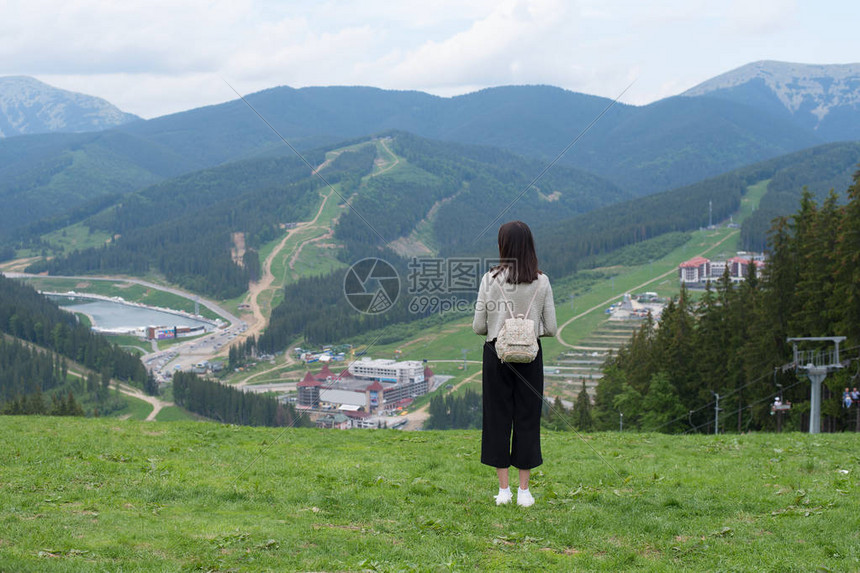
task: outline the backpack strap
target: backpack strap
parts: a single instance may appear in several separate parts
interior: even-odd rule
[[[509,300],[505,294],[503,284],[504,286],[504,282],[500,280],[499,287],[503,297],[506,301],[511,318],[515,318],[513,311],[513,304]],[[527,317],[538,292],[540,289],[540,285],[537,286],[530,302],[524,315],[522,316]]]

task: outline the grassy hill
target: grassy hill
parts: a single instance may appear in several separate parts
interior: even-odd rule
[[[853,435],[809,435],[677,436],[607,433],[600,434],[544,433],[544,464],[535,472],[532,488],[538,502],[530,509],[494,506],[495,472],[479,463],[480,432],[333,431],[245,428],[202,422],[143,423],[134,421],[1,417],[0,436],[8,446],[0,451],[0,485],[3,500],[0,569],[22,571],[132,570],[137,571],[219,570],[264,571],[523,571],[619,570],[848,571],[860,568],[860,463]]]

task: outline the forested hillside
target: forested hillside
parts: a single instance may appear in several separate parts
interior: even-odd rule
[[[493,232],[476,242],[483,227],[490,224],[509,205],[509,215],[524,220],[535,228],[626,199],[630,196],[606,180],[575,169],[557,166],[549,171],[531,188],[528,184],[546,168],[546,163],[521,157],[500,149],[452,144],[420,138],[410,134],[397,132],[392,135],[391,147],[396,154],[406,160],[405,165],[368,181],[352,203],[355,208],[341,218],[335,234],[356,254],[378,248],[381,242],[377,232],[388,242],[409,235],[423,221],[429,224],[433,250],[443,255],[462,250],[471,254],[494,244]]]
[[[120,203],[86,219],[85,225],[118,238],[111,245],[89,249],[30,266],[30,271],[47,271],[53,274],[118,273],[142,274],[154,269],[163,273],[169,280],[195,291],[229,299],[244,291],[259,265],[255,250],[281,233],[280,224],[309,219],[323,185],[298,158],[267,158],[244,161],[175,178],[123,198]],[[396,169],[362,180],[372,169],[376,156],[375,145],[367,140],[352,150],[341,152],[321,172],[329,184],[340,184],[341,196],[355,195],[350,202],[354,208],[341,217],[335,236],[347,246],[342,259],[349,262],[366,252],[378,253],[385,244],[411,234],[422,222],[432,230],[426,237],[439,252],[449,252],[459,244],[474,254],[478,225],[488,225],[505,204],[514,205],[513,214],[539,226],[621,200],[626,195],[606,180],[568,168],[558,167],[515,202],[545,165],[501,150],[432,142],[402,132],[389,135],[394,152],[405,159]],[[230,257],[230,237],[233,232],[244,232],[248,263],[240,268]],[[317,165],[323,163],[323,149],[307,154],[308,160]],[[493,243],[491,234],[482,238],[485,246]]]
[[[25,341],[34,343],[57,352],[88,367],[99,371],[106,370],[110,376],[131,382],[142,387],[146,379],[146,371],[138,358],[107,341],[104,337],[91,331],[88,327],[78,323],[74,315],[64,311],[30,287],[0,275],[0,331]]]
[[[287,427],[307,427],[311,425],[306,416],[299,415],[293,406],[281,404],[276,396],[251,392],[202,378],[193,373],[177,372],[173,378],[174,397],[177,404],[184,407],[190,411],[222,423],[254,426]]]
[[[44,408],[44,404],[40,394],[51,390],[66,382],[67,365],[54,354],[46,352],[40,352],[11,337],[0,335],[0,408],[6,403],[25,395],[37,396],[38,403],[34,405],[33,409]]]
[[[111,378],[117,378],[133,384],[150,392],[154,392],[154,383],[137,357],[113,344],[100,334],[95,333],[87,326],[78,323],[75,316],[63,310],[30,287],[0,275],[0,410],[14,414],[41,414],[82,415],[84,411],[78,402],[85,398],[90,401],[95,412],[103,412],[120,407],[110,396],[108,389]],[[69,385],[68,362],[59,355],[76,362],[92,371],[87,377]],[[49,392],[63,387],[62,396],[53,395],[52,401],[48,401]]]
[[[89,218],[85,223],[95,229],[106,231],[117,238],[111,245],[89,249],[34,265],[31,270],[46,270],[54,274],[117,273],[143,274],[152,269],[160,271],[171,281],[194,291],[224,298],[234,297],[246,290],[249,280],[256,279],[260,264],[256,249],[279,234],[281,224],[308,219],[318,199],[317,191],[323,184],[309,173],[307,166],[298,159],[269,158],[241,162],[180,177],[141,191],[123,199],[122,203]],[[350,168],[364,173],[372,167],[374,156],[372,151],[343,153],[325,172],[332,182],[338,182],[344,175],[339,162],[350,162],[354,154],[356,161]],[[243,266],[236,265],[230,255],[231,235],[235,232],[245,233],[246,260]],[[309,158],[321,163],[321,157],[311,153]]]
[[[669,432],[699,430],[714,423],[712,392],[720,394],[721,419],[724,429],[739,431],[774,428],[777,422],[770,414],[770,402],[784,389],[783,399],[792,403],[789,428],[800,429],[808,408],[809,384],[791,368],[782,368],[794,360],[788,337],[846,336],[841,358],[855,361],[850,367],[828,376],[824,383],[823,429],[833,431],[856,427],[855,413],[840,407],[842,388],[857,386],[855,377],[860,345],[860,172],[845,195],[831,194],[820,204],[809,191],[803,193],[797,213],[778,219],[770,235],[770,255],[760,278],[754,273],[737,287],[725,277],[695,303],[685,291],[664,312],[658,325],[647,322],[633,340],[608,362],[605,374],[597,389],[596,418],[599,429],[615,427],[619,410],[624,413],[625,426]]]
[[[762,251],[766,245],[767,233],[773,219],[791,213],[796,206],[804,186],[808,186],[822,199],[830,189],[847,187],[860,160],[860,143],[838,143],[820,146],[756,164],[684,187],[638,199],[614,207],[606,208],[537,231],[547,271],[556,276],[562,276],[577,269],[591,257],[670,232],[691,230],[727,219],[737,209],[748,186],[766,180],[770,180],[765,194],[758,207],[742,226],[742,248]],[[713,210],[711,218],[709,211],[709,202]]]
[[[488,89],[447,99],[413,91],[392,91],[363,87],[274,88],[246,96],[247,101],[286,137],[299,141],[304,148],[317,137],[317,145],[394,129],[411,132],[426,138],[504,148],[521,155],[548,160],[553,158],[613,101],[609,99],[572,92],[550,86],[509,86]],[[677,97],[638,107],[617,103],[560,163],[591,171],[634,193],[645,194],[686,184],[756,161],[824,142],[812,131],[739,103],[709,98],[683,98]],[[223,162],[280,145],[242,101],[238,100],[126,126],[126,130],[174,150],[184,149],[198,162]]]
[[[540,191],[528,191],[517,201],[513,201],[531,179],[523,179],[516,162],[500,176],[490,177],[480,169],[447,162],[444,157],[430,153],[433,143],[417,140],[419,153],[411,160],[432,175],[423,178],[425,184],[446,179],[469,182],[457,196],[439,209],[433,224],[434,236],[438,237],[440,255],[458,257],[497,256],[495,241],[499,221],[479,238],[479,233],[510,204],[512,208],[504,214],[503,220],[522,219],[532,226],[536,234],[542,268],[553,278],[561,278],[579,270],[605,263],[605,256],[619,249],[667,234],[694,230],[709,224],[709,201],[712,205],[714,222],[724,220],[737,210],[748,186],[764,180],[806,182],[817,187],[825,185],[833,173],[850,172],[860,153],[859,144],[833,144],[768,161],[685,187],[603,207],[584,214],[559,220],[559,210],[542,198],[570,183],[576,198],[577,179],[570,179],[567,170],[552,170],[536,185]],[[410,297],[404,296],[382,315],[358,315],[342,296],[344,271],[329,276],[303,279],[286,287],[284,302],[273,311],[270,327],[259,342],[265,351],[278,351],[298,335],[316,343],[343,340],[362,332],[426,316],[409,309]],[[345,216],[336,232],[346,243],[345,262],[351,263],[367,256],[380,256],[380,238],[357,216]],[[792,179],[793,168],[808,157],[824,167],[804,172],[800,179]],[[409,276],[408,262],[388,251],[385,257],[397,270],[401,278]],[[385,217],[377,215],[370,223],[387,231],[400,221],[387,222]],[[405,205],[404,219],[409,217],[409,193],[404,192],[400,199]],[[453,295],[468,300],[474,293],[464,292]],[[358,206],[373,205],[372,196]],[[492,150],[476,150],[472,153],[492,153]],[[410,150],[398,148],[407,157]],[[401,180],[399,190],[408,189]],[[319,301],[309,307],[307,301]]]
[[[639,107],[548,86],[511,86],[488,89],[447,99],[419,92],[391,91],[362,87],[275,88],[248,95],[245,100],[300,151],[396,129],[452,143],[488,145],[548,162],[575,140],[594,119],[606,113],[560,160],[560,164],[580,168],[612,182],[629,194],[643,195],[684,185],[754,162],[825,142],[816,131],[736,101],[706,97],[674,97]],[[99,133],[79,135],[57,134],[18,137],[0,141],[0,196],[16,216],[0,214],[0,228],[9,233],[45,217],[64,216],[66,210],[77,209],[101,197],[122,195],[178,175],[255,157],[290,154],[281,141],[242,100],[129,124]]]
[[[0,239],[15,237],[22,228],[39,220],[65,214],[106,196],[115,197],[138,189],[184,172],[205,167],[187,159],[182,155],[123,132],[107,131],[87,134],[49,134],[0,139],[0,197],[5,207],[0,213]]]
[[[741,234],[742,245],[745,249],[761,251],[766,244],[768,231],[774,218],[794,213],[804,188],[808,188],[818,200],[823,200],[831,190],[839,190],[847,188],[851,184],[852,175],[860,164],[860,143],[850,142],[824,145],[771,160],[745,170],[756,174],[761,180],[770,179],[767,190],[758,208],[743,224]]]

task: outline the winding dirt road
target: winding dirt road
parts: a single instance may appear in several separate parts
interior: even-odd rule
[[[147,416],[146,421],[154,421],[162,408],[175,405],[173,402],[169,402],[163,401],[155,397],[147,395],[135,388],[113,380],[114,387],[118,387],[120,392],[124,394],[146,402],[153,406],[152,412]]]
[[[310,221],[299,222],[291,229],[287,233],[266,258],[262,266],[263,273],[259,281],[250,284],[246,302],[249,306],[253,316],[253,321],[249,321],[249,326],[244,334],[245,338],[253,335],[258,336],[268,324],[268,318],[263,314],[259,300],[260,295],[264,292],[271,289],[275,278],[271,270],[273,262],[282,252],[290,238],[299,231],[307,229],[316,225],[329,199],[334,192],[331,188],[327,193],[322,194],[323,199],[314,218]],[[334,155],[316,168],[315,172],[319,172],[334,159]],[[298,245],[298,251],[305,243],[320,239],[320,236],[303,242]],[[292,268],[294,260],[290,260],[290,267]],[[328,232],[333,232],[329,227]]]

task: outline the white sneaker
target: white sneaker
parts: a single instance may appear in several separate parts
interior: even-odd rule
[[[512,494],[510,488],[504,489],[500,488],[499,492],[497,496],[495,496],[495,500],[497,505],[504,505],[510,503],[512,499]]]
[[[529,507],[533,505],[535,501],[534,497],[532,495],[528,489],[518,489],[517,496],[517,505],[524,507]]]

